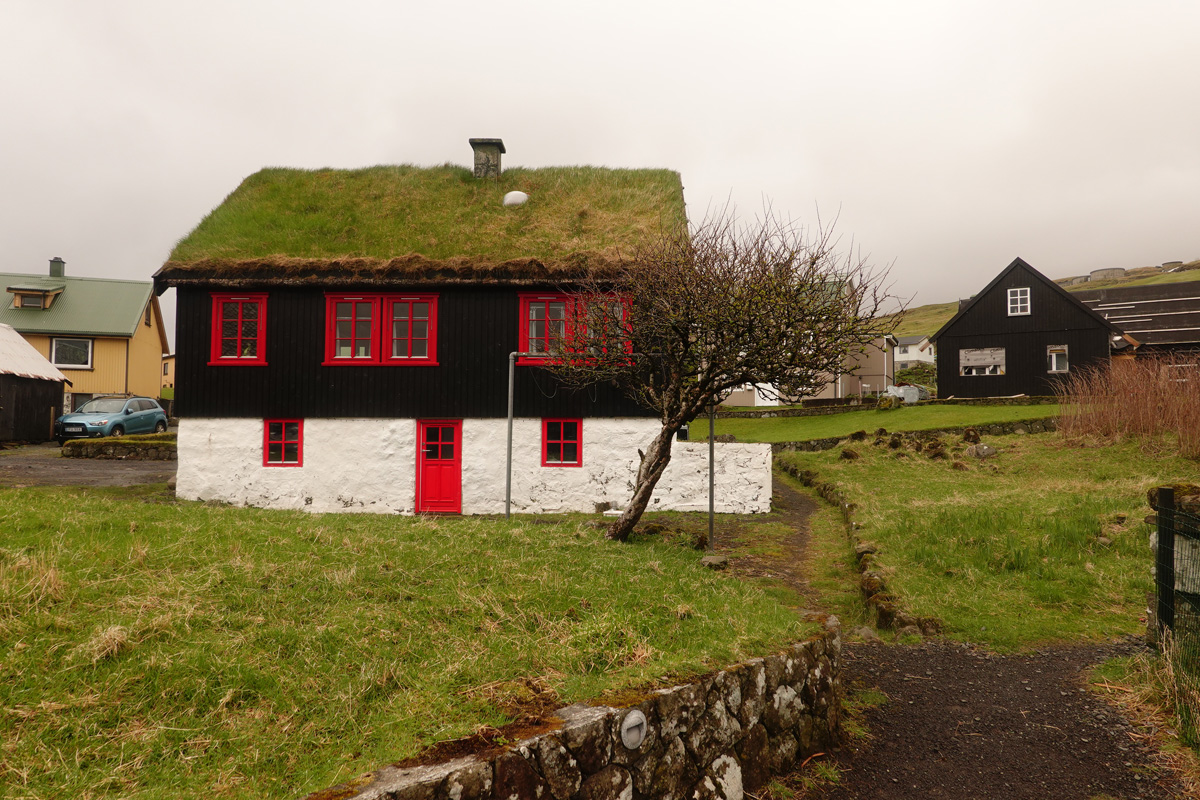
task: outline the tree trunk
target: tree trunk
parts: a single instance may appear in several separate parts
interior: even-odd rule
[[[664,426],[656,436],[642,460],[639,469],[634,493],[629,503],[618,518],[607,529],[606,538],[619,541],[626,541],[646,509],[655,487],[671,460],[671,448],[675,433],[674,429]]]

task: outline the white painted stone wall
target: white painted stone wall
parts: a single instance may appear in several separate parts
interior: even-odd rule
[[[304,422],[303,467],[262,466],[262,419],[182,419],[178,442],[177,496],[187,499],[212,500],[270,508],[300,509],[317,512],[351,511],[413,514],[416,464],[416,421],[411,419],[309,419]],[[512,487],[513,513],[594,512],[598,502],[622,508],[632,495],[639,450],[647,448],[659,425],[652,419],[584,419],[581,467],[541,466],[541,419],[514,419]],[[467,419],[463,420],[462,509],[464,514],[504,513],[507,420],[503,419]],[[716,444],[716,511],[723,513],[769,512],[771,491],[771,448],[769,444],[721,443]],[[650,510],[708,510],[707,442],[674,442],[672,461],[655,491]]]

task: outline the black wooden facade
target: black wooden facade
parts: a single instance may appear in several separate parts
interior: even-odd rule
[[[0,441],[16,441],[43,442],[53,438],[53,421],[63,413],[63,381],[23,377],[10,374],[0,374]]]
[[[963,304],[958,313],[930,339],[937,344],[938,395],[942,397],[996,397],[1022,394],[1040,396],[1053,395],[1056,383],[1081,368],[1106,363],[1110,356],[1114,335],[1120,335],[1120,330],[1018,257],[978,295]],[[960,356],[963,350],[981,350],[1004,348],[1004,374],[962,375]],[[1010,316],[1008,289],[1028,288],[1029,314]],[[1067,348],[1068,372],[1051,372],[1047,350],[1063,346]]]
[[[267,293],[265,366],[209,365],[212,318],[212,292],[196,286],[177,286],[176,359],[176,414],[194,418],[504,418],[508,412],[508,355],[518,349],[520,306],[518,288],[499,286],[433,286],[425,284],[385,290],[438,294],[437,366],[324,366],[326,326],[326,288],[321,286],[287,287],[270,286],[255,290]],[[613,385],[603,384],[576,391],[564,387],[543,367],[518,365],[516,369],[514,415],[520,417],[610,417],[653,416]],[[522,287],[520,291],[555,290],[551,287]],[[338,286],[338,293],[355,291],[355,287]],[[379,285],[362,291],[380,292]]]

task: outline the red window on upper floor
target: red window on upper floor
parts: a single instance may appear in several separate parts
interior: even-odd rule
[[[596,342],[611,339],[609,325],[627,326],[628,316],[628,301],[613,298],[581,299],[562,294],[520,294],[520,311],[519,352],[530,354],[519,359],[518,363],[529,364],[545,363],[559,342],[563,343],[568,351],[581,353],[596,352],[599,346]],[[628,330],[616,332],[626,352],[633,352]]]
[[[582,466],[582,421],[578,419],[543,419],[542,451],[542,466]]]
[[[327,294],[325,365],[436,365],[437,295],[389,295],[371,293],[367,294]]]
[[[303,420],[264,420],[263,466],[302,467],[303,449]]]
[[[211,346],[209,365],[228,365],[259,366],[267,364],[265,352],[267,294],[217,294],[213,293],[212,300]]]

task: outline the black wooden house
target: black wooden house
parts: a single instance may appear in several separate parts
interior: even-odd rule
[[[930,338],[937,346],[938,393],[942,397],[994,397],[1019,395],[1052,396],[1057,383],[1074,370],[1107,362],[1113,350],[1136,344],[1116,326],[1018,257],[980,292],[968,301],[961,301],[958,313]]]
[[[553,337],[569,334],[574,321],[570,292],[582,277],[615,265],[639,237],[685,221],[680,176],[670,171],[567,168],[499,171],[500,141],[474,140],[476,168],[379,167],[362,170],[265,170],[250,177],[179,244],[155,279],[158,292],[173,286],[177,291],[176,385],[180,418],[178,493],[184,497],[319,511],[494,513],[505,509],[508,456],[509,359],[512,353],[532,354],[517,359],[513,391],[512,500],[515,511],[589,511],[623,504],[631,493],[639,454],[657,431],[657,418],[608,383],[571,391],[544,368]],[[727,510],[756,511],[769,509],[770,453],[737,444],[724,450],[722,502]],[[659,489],[660,508],[703,508],[708,502],[702,450],[679,442],[672,466]]]

